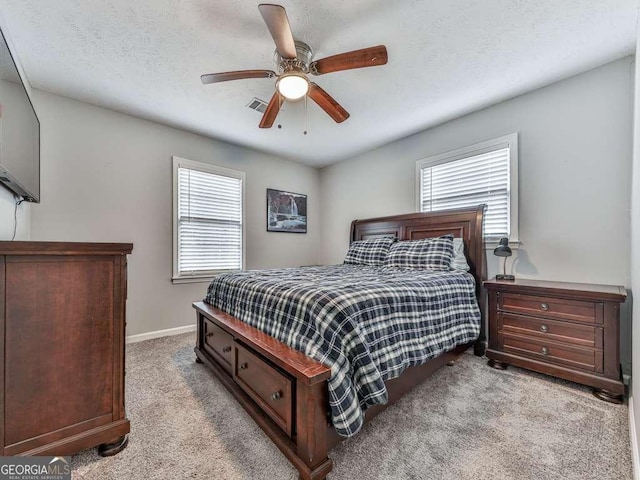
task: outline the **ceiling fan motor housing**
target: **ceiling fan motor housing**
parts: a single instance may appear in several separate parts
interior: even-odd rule
[[[297,55],[296,59],[285,59],[280,56],[276,49],[275,54],[275,59],[280,73],[282,73],[293,70],[303,71],[303,72],[308,73],[308,69],[313,56],[313,51],[311,47],[304,42],[297,40],[294,41]]]

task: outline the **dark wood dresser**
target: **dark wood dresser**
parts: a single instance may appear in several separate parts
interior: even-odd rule
[[[486,352],[491,367],[505,369],[510,364],[594,387],[594,394],[600,399],[617,403],[621,401],[624,388],[621,378],[619,355],[619,306],[627,298],[624,287],[518,279],[514,281],[498,281],[494,279],[484,282],[489,298],[489,348]]]
[[[68,243],[48,242],[3,242],[0,247],[0,382],[2,389],[0,396],[0,455],[69,455],[97,445],[102,455],[111,455],[119,452],[126,444],[130,426],[124,409],[124,373],[125,307],[127,286],[126,255],[132,251],[132,244]]]

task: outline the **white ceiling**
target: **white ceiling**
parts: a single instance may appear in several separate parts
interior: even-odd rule
[[[317,166],[330,164],[460,115],[531,90],[634,52],[638,0],[363,0],[283,1],[295,37],[313,46],[316,58],[384,43],[388,47],[389,63],[385,66],[338,72],[314,79],[352,114],[346,122],[337,125],[311,101],[305,128],[304,102],[288,103],[275,121],[283,128],[259,129],[260,114],[245,107],[254,96],[269,101],[275,87],[272,79],[254,79],[203,86],[199,80],[200,74],[243,69],[273,69],[274,45],[258,11],[256,1],[188,0],[0,0],[0,12],[27,76],[34,87]]]

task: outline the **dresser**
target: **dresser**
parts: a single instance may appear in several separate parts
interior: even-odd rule
[[[125,307],[127,288],[127,256],[132,250],[132,244],[70,243],[48,242],[3,242],[0,246],[0,383],[0,455],[71,455],[83,449],[98,446],[100,455],[114,455],[126,446],[130,425],[125,413],[124,397],[125,325]]]
[[[623,399],[624,387],[621,378],[619,354],[619,316],[620,304],[626,300],[626,290],[619,286],[597,285],[518,279],[514,281],[498,281],[494,279],[483,282],[488,292],[489,310],[489,347],[486,353],[491,367],[505,370],[509,364],[594,387],[594,395],[603,400],[618,403]]]

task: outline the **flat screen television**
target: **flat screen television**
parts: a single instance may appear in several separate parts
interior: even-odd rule
[[[38,203],[40,199],[40,124],[27,90],[8,46],[4,33],[0,29],[0,183],[25,200]]]

